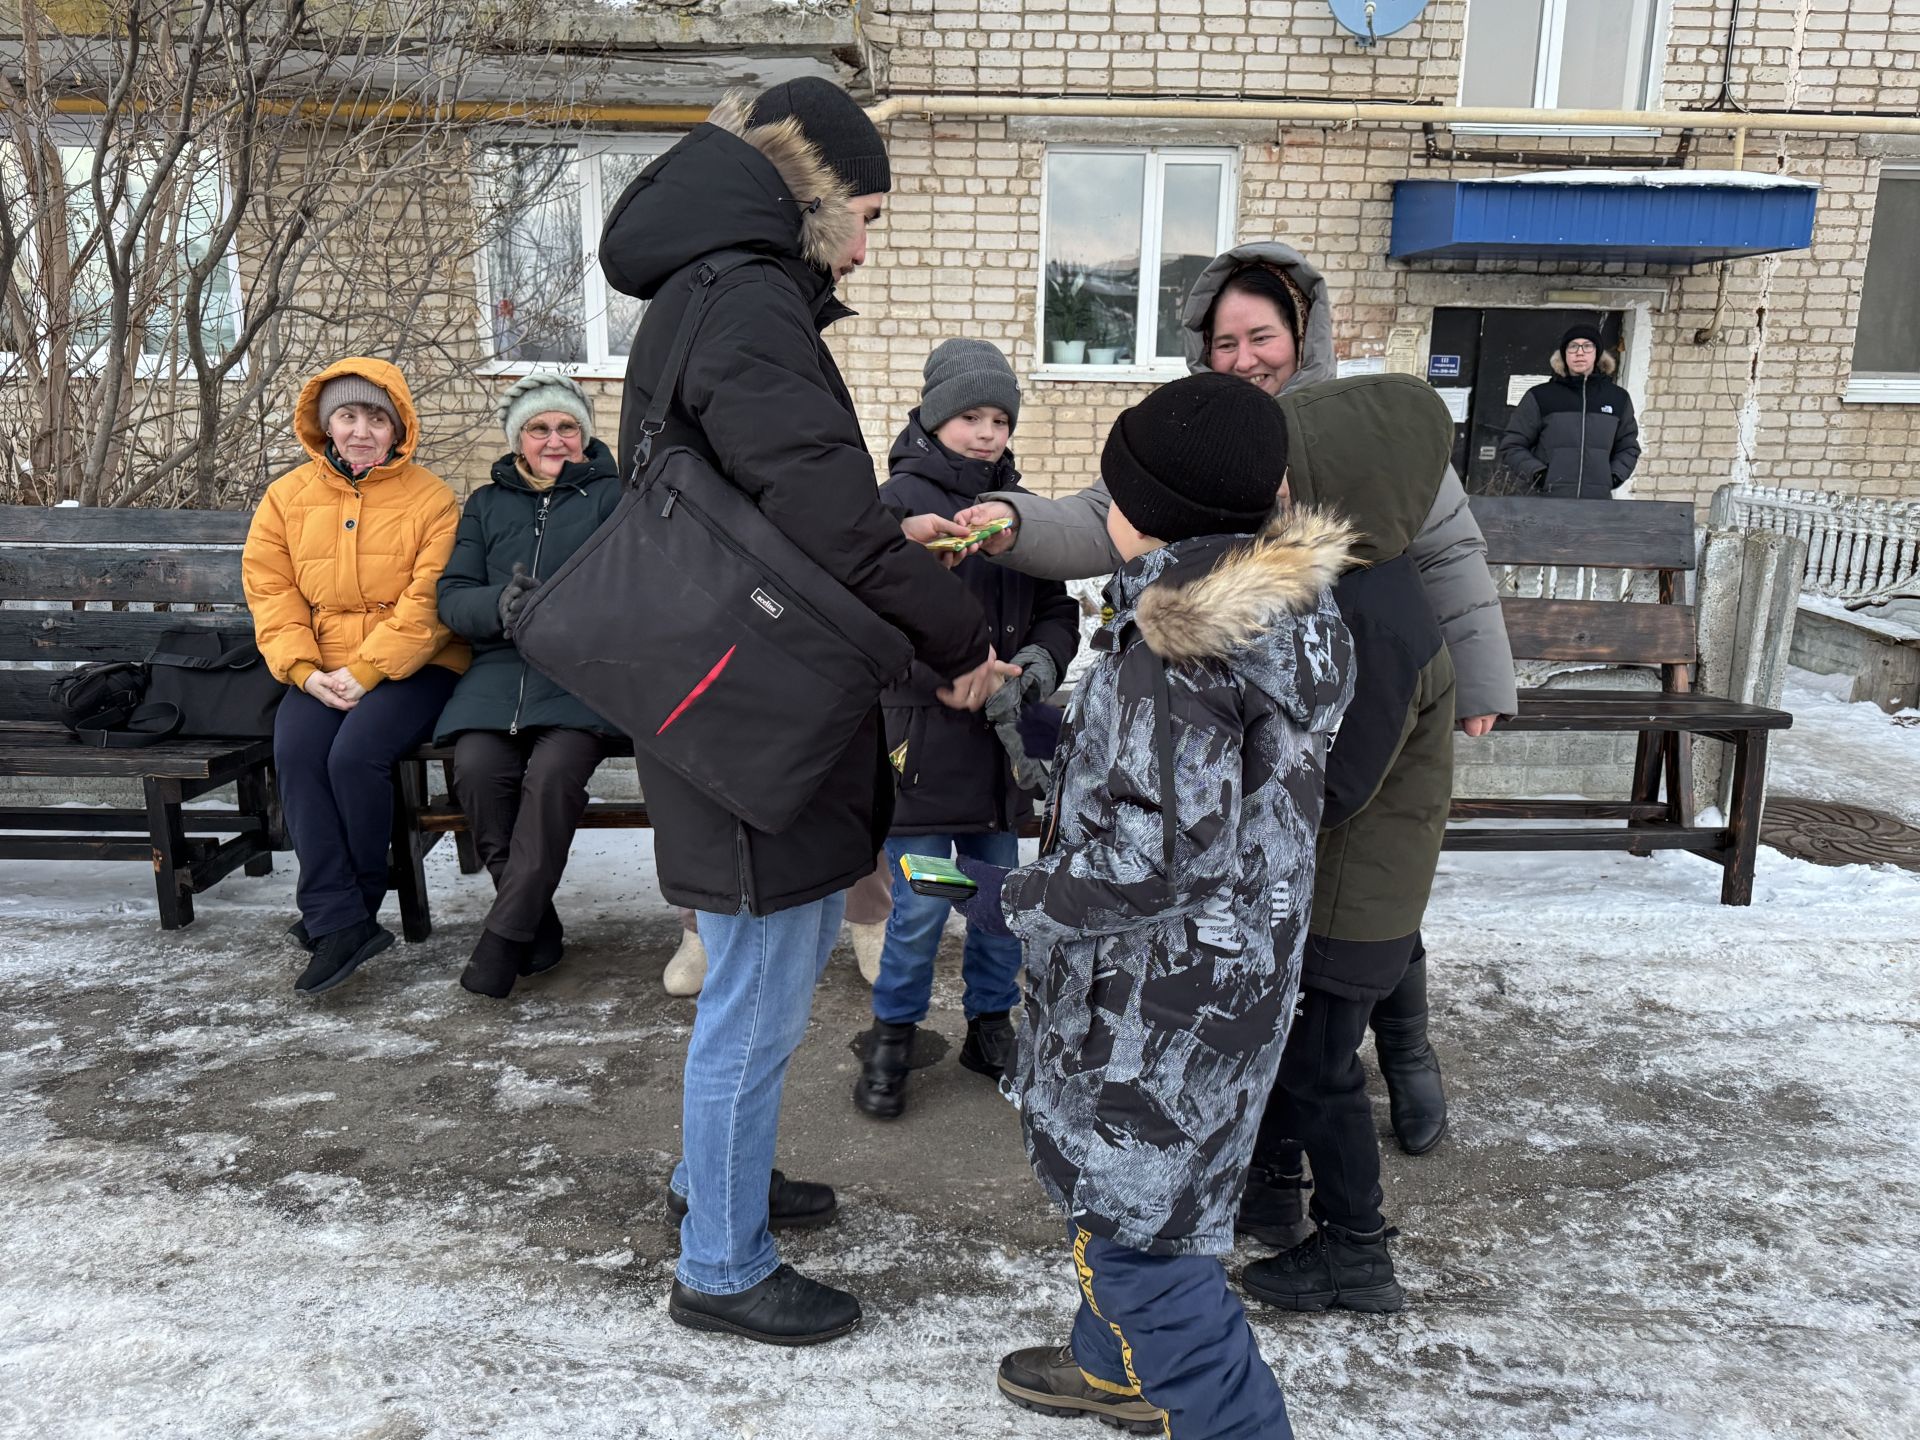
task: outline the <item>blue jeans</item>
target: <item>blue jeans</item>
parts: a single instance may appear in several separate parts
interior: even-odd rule
[[[1168,1413],[1167,1434],[1197,1440],[1294,1440],[1280,1386],[1263,1357],[1219,1259],[1209,1256],[1156,1256],[1124,1247],[1072,1226],[1068,1227],[1081,1299],[1070,1342],[1075,1361],[1094,1388],[1116,1394],[1139,1395]]]
[[[678,1279],[689,1288],[717,1296],[742,1292],[764,1281],[780,1264],[768,1226],[768,1198],[784,1078],[790,1058],[805,1036],[816,986],[839,935],[846,900],[844,893],[770,915],[697,913],[697,927],[709,959],[684,1070],[683,1157],[671,1180],[672,1189],[689,1203],[682,1225]]]
[[[886,853],[893,885],[893,909],[889,917],[879,977],[873,988],[873,1012],[877,1020],[895,1025],[924,1022],[930,1006],[936,957],[945,923],[954,909],[949,901],[912,892],[900,868],[901,856],[911,854],[950,859],[956,850],[963,856],[1010,868],[1018,864],[1018,839],[1013,833],[977,833],[973,834],[900,836],[887,840]],[[963,1007],[967,1018],[1008,1011],[1021,1002],[1018,980],[1023,950],[1017,938],[982,934],[970,925],[967,929],[962,970],[964,984]]]

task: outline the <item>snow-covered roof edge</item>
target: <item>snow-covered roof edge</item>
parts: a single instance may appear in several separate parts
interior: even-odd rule
[[[1817,182],[1786,175],[1736,170],[1677,169],[1625,170],[1594,169],[1553,171],[1487,178],[1473,183],[1678,187],[1710,187],[1772,189],[1819,189]]]

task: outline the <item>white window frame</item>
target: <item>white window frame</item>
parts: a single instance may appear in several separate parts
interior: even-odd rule
[[[619,380],[625,377],[628,355],[609,353],[607,342],[608,287],[597,257],[606,204],[619,197],[602,195],[599,159],[604,154],[638,154],[657,159],[682,138],[682,133],[561,134],[532,130],[492,137],[487,143],[494,147],[537,145],[563,146],[575,150],[574,163],[580,198],[581,252],[584,259],[582,290],[583,337],[588,358],[564,364],[503,359],[487,360],[476,372],[485,377],[518,378],[538,369],[557,370],[579,379]],[[477,286],[477,334],[482,350],[490,349],[493,301],[486,249],[482,247],[475,255],[474,273]],[[477,175],[469,182],[477,186],[482,183]]]
[[[134,379],[142,381],[177,380],[191,373],[191,365],[183,350],[174,352],[177,362],[169,365],[166,351],[155,356],[142,351],[134,356]],[[246,302],[235,234],[224,258],[237,308],[236,336],[245,329]],[[58,149],[96,149],[95,137],[82,121],[64,123],[54,130],[54,143]],[[75,374],[98,375],[105,367],[105,355],[96,347],[73,366]],[[19,260],[30,270],[37,259],[37,243],[32,226],[22,231]],[[217,154],[222,213],[232,201],[231,175],[224,155]],[[245,379],[249,366],[245,353],[228,374],[228,380]],[[0,365],[10,368],[20,361],[19,351],[0,349]]]
[[[1221,168],[1221,203],[1214,250],[1216,256],[1234,247],[1236,235],[1240,154],[1238,148],[1129,146],[1070,143],[1047,146],[1042,168],[1040,237],[1035,322],[1036,365],[1030,378],[1051,383],[1136,383],[1177,378],[1188,373],[1184,359],[1154,357],[1159,339],[1157,307],[1146,303],[1158,288],[1164,195],[1164,173],[1167,163],[1213,163]],[[1146,159],[1142,215],[1141,260],[1141,293],[1137,307],[1133,365],[1054,364],[1047,357],[1045,329],[1046,291],[1051,199],[1051,161],[1055,154],[1141,155]],[[1148,289],[1150,273],[1157,283]],[[1141,355],[1153,357],[1142,364]]]
[[[1532,106],[1546,116],[1560,108],[1557,102],[1562,56],[1565,9],[1571,0],[1540,0],[1543,44],[1537,57]],[[1468,135],[1541,137],[1568,136],[1596,138],[1617,137],[1657,137],[1664,133],[1655,127],[1560,125],[1549,123],[1452,124],[1449,132]],[[1670,48],[1672,0],[1656,0],[1651,18],[1650,50],[1646,88],[1639,106],[1626,108],[1658,109],[1664,86],[1664,73]],[[1457,102],[1464,106],[1470,103],[1465,93],[1465,53],[1473,21],[1473,5],[1468,1],[1462,44]]]
[[[1851,371],[1851,353],[1849,376],[1842,398],[1843,403],[1862,404],[1920,404],[1920,371],[1909,373],[1872,372],[1862,375]],[[1877,206],[1879,184],[1887,177],[1920,184],[1920,165],[1884,163],[1876,179],[1876,227],[1879,221]],[[1855,352],[1858,345],[1858,323],[1856,317]]]

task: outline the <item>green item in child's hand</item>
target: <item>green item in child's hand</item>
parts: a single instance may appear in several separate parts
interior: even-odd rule
[[[950,536],[942,537],[926,543],[925,548],[935,552],[965,550],[973,548],[1010,527],[1013,522],[1008,519],[998,519],[976,529],[967,537]]]
[[[912,891],[917,894],[949,900],[968,900],[977,893],[977,884],[948,859],[907,854],[901,857],[900,865]]]

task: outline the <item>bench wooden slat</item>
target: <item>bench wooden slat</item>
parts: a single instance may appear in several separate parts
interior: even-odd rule
[[[1508,598],[1501,607],[1515,659],[1634,665],[1689,664],[1696,658],[1693,608],[1685,605],[1522,598]]]
[[[1502,731],[1610,730],[1615,731],[1652,730],[1699,734],[1723,730],[1769,730],[1790,728],[1792,717],[1788,712],[1725,699],[1699,692],[1551,690],[1521,690],[1520,715],[1500,725]]]
[[[1448,828],[1445,834],[1442,848],[1459,851],[1585,851],[1675,849],[1709,852],[1722,847],[1726,831],[1697,827],[1635,828],[1554,828],[1517,826],[1497,829]]]
[[[0,545],[0,600],[109,600],[186,603],[245,603],[239,564],[233,551],[172,548],[37,547]]]
[[[206,632],[245,638],[252,634],[251,617],[244,611],[210,612],[187,611],[155,612],[48,610],[0,610],[0,661],[87,662],[146,658],[167,632],[185,631]]]
[[[1692,571],[1695,567],[1694,508],[1689,502],[1590,500],[1477,495],[1470,498],[1472,513],[1488,543],[1487,562],[1498,565],[1536,565],[1620,569]]]
[[[236,740],[202,739],[174,740],[142,749],[102,749],[82,745],[62,733],[47,731],[18,732],[10,730],[0,733],[0,775],[71,777],[141,778],[151,776],[188,781],[230,777],[271,760],[272,742],[267,738]]]
[[[0,506],[0,545],[16,542],[82,545],[122,543],[164,545],[202,544],[243,545],[251,519],[250,512],[144,508]]]

